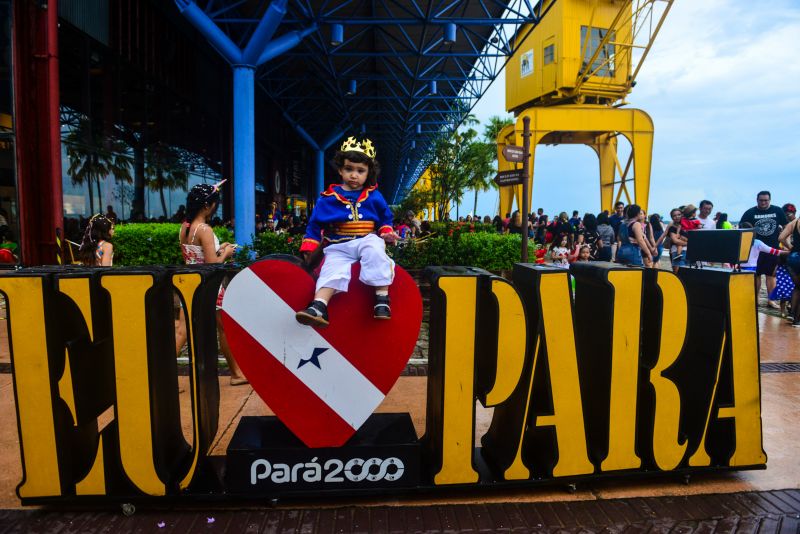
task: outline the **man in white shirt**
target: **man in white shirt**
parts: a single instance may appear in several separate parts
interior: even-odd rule
[[[712,211],[714,206],[712,202],[708,200],[701,200],[699,207],[699,213],[698,218],[702,224],[702,230],[711,230],[716,229],[716,222],[710,215]]]

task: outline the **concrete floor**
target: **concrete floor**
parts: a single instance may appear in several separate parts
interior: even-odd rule
[[[800,374],[796,372],[762,373],[762,412],[764,435],[764,447],[768,455],[768,468],[764,471],[695,475],[687,486],[678,477],[628,478],[580,483],[575,493],[569,494],[560,486],[511,491],[507,490],[454,495],[438,494],[422,498],[404,497],[372,504],[416,504],[436,502],[503,502],[584,500],[647,496],[681,495],[800,488],[800,464],[797,460],[800,427]],[[0,378],[0,448],[5,454],[0,455],[0,509],[21,507],[14,489],[21,479],[18,436],[11,373],[1,373]],[[219,431],[213,446],[212,454],[223,455],[240,417],[247,415],[270,415],[270,410],[249,386],[229,386],[229,377],[220,377],[221,402]],[[800,362],[800,329],[792,328],[781,318],[759,313],[762,363]],[[410,412],[418,435],[423,434],[425,425],[426,377],[401,377],[379,408],[378,412]],[[9,362],[6,329],[0,328],[0,363]],[[488,427],[491,411],[478,407],[478,435]],[[183,392],[181,405],[184,421],[188,420],[188,399]],[[181,390],[186,390],[187,377],[180,377]],[[188,435],[188,427],[183,430]]]

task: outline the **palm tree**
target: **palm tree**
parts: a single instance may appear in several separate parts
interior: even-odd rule
[[[118,182],[115,187],[114,196],[120,203],[121,213],[121,220],[126,220],[126,216],[125,212],[128,201],[132,198],[133,194],[133,187],[127,183],[122,182]]]
[[[82,118],[73,126],[69,130],[63,140],[70,163],[67,172],[74,185],[87,185],[89,196],[90,212],[95,214],[94,205],[94,195],[93,186],[96,185],[98,200],[98,210],[102,209],[100,182],[110,175],[114,176],[116,180],[123,182],[131,182],[130,167],[131,162],[127,148],[121,141],[105,138],[92,128],[89,118]]]
[[[507,117],[504,118],[496,115],[490,117],[487,124],[485,125],[483,134],[485,143],[494,143],[496,147],[496,140],[501,130],[507,126],[514,124],[513,118]],[[496,160],[496,155],[494,159]]]
[[[487,124],[484,127],[483,133],[485,152],[481,154],[484,159],[480,159],[480,164],[486,164],[490,170],[481,176],[480,174],[476,174],[473,186],[475,190],[474,205],[474,210],[477,210],[477,199],[479,191],[487,191],[492,188],[496,189],[497,185],[490,179],[492,173],[496,172],[497,152],[497,138],[501,130],[507,126],[514,124],[514,120],[510,117],[502,117],[494,115],[490,117]],[[487,169],[479,167],[480,171]]]
[[[469,165],[470,147],[475,141],[478,132],[470,128],[463,132],[455,131],[449,137],[443,136],[437,139],[432,146],[431,159],[429,170],[431,181],[431,200],[435,207],[437,220],[442,220],[448,207],[453,204],[458,205],[469,185],[471,174],[471,169]]]
[[[148,147],[145,158],[147,165],[144,172],[148,187],[159,192],[160,200],[164,216],[169,218],[164,194],[164,190],[187,189],[189,172],[182,159],[179,149],[160,142]]]
[[[473,215],[477,215],[478,192],[482,191],[487,191],[495,185],[491,178],[496,173],[496,168],[493,163],[496,158],[496,149],[495,145],[478,141],[474,141],[468,145],[465,157],[466,169],[469,176],[468,186],[474,190]]]

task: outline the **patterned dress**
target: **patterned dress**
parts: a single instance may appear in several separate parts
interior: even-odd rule
[[[794,284],[790,275],[784,266],[779,265],[776,272],[776,286],[774,290],[770,292],[769,299],[778,301],[785,300],[787,301],[791,299],[792,293],[794,289]]]
[[[206,263],[202,246],[195,244],[196,232],[202,227],[207,225],[202,224],[197,226],[191,238],[190,243],[181,245],[183,257],[186,265],[201,264]],[[216,302],[216,309],[221,309],[222,302],[224,295],[225,287],[221,287]],[[214,248],[217,252],[220,247],[219,238],[212,232],[214,240]],[[180,232],[185,231],[187,224],[183,224]]]

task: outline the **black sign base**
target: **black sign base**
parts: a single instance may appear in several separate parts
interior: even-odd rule
[[[297,492],[309,493],[348,490],[381,490],[417,487],[419,483],[421,449],[410,417],[408,413],[372,414],[359,430],[344,446],[337,448],[308,448],[275,417],[242,417],[227,450],[225,477],[226,493],[252,496],[261,495],[274,496]]]

